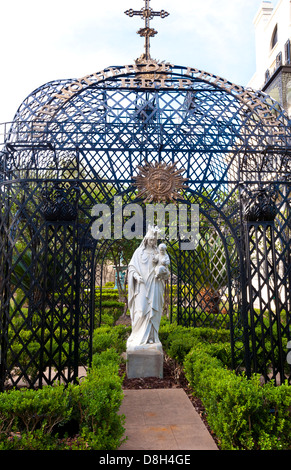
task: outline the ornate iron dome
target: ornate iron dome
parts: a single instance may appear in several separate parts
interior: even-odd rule
[[[98,203],[107,204],[114,212],[115,196],[121,197],[123,206],[137,201],[144,212],[148,202],[141,198],[135,185],[141,167],[169,169],[173,166],[187,186],[179,187],[179,202],[200,207],[200,238],[196,251],[179,250],[180,233],[174,241],[165,227],[171,259],[172,284],[177,284],[170,301],[170,315],[181,324],[194,327],[205,326],[229,328],[234,369],[261,373],[265,379],[290,380],[290,369],[285,360],[287,342],[290,338],[290,195],[290,153],[291,133],[286,114],[275,101],[263,93],[245,89],[226,80],[195,68],[178,66],[144,57],[132,65],[111,67],[78,79],[52,81],[42,86],[30,94],[19,107],[10,126],[6,124],[0,166],[1,175],[0,264],[0,345],[1,351],[0,386],[18,385],[24,379],[30,387],[62,380],[68,382],[78,377],[78,366],[90,364],[92,353],[92,331],[102,320],[101,300],[96,304],[95,289],[97,281],[102,292],[105,264],[117,242],[126,264],[126,252],[121,240],[94,240],[90,230],[95,219],[91,209]],[[148,2],[140,14],[146,21],[159,14],[151,10]],[[276,198],[269,194],[271,186],[275,191]],[[129,221],[124,211],[122,223]]]

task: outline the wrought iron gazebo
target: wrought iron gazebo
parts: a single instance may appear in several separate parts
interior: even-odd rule
[[[94,324],[96,270],[101,270],[109,248],[117,240],[93,239],[91,231],[96,216],[91,210],[96,203],[106,204],[114,210],[114,197],[120,196],[124,207],[136,201],[144,211],[147,203],[139,197],[135,181],[140,167],[162,164],[165,169],[173,165],[188,182],[177,203],[187,205],[198,204],[200,212],[199,243],[195,250],[179,250],[181,240],[178,232],[176,240],[170,240],[166,231],[171,261],[171,287],[175,286],[176,297],[171,302],[171,314],[179,324],[196,327],[207,326],[230,329],[233,369],[261,373],[265,380],[276,379],[278,384],[291,377],[287,357],[287,344],[290,339],[290,220],[290,152],[291,134],[288,119],[278,103],[262,92],[250,90],[203,71],[153,60],[145,54],[132,65],[110,67],[79,79],[59,80],[47,83],[30,94],[19,107],[11,124],[6,124],[1,154],[0,287],[1,296],[0,325],[0,385],[3,390],[7,385],[18,386],[23,379],[31,387],[51,384],[61,379],[67,382],[77,379],[79,365],[90,365]]]

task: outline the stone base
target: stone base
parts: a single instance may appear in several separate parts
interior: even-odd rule
[[[152,350],[156,351],[157,350],[161,352],[163,352],[163,347],[161,342],[160,341],[155,343],[148,343],[139,345],[135,345],[134,343],[127,341],[126,350],[127,354],[129,352],[133,352],[142,350],[146,350],[147,351]]]
[[[137,378],[154,377],[163,378],[163,352],[157,349],[152,349],[143,349],[132,351],[127,351],[126,356],[127,361],[126,368],[128,378]]]

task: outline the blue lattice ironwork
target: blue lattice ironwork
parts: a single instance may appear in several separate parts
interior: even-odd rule
[[[99,202],[114,207],[114,196],[121,196],[124,207],[131,202],[139,202],[145,211],[145,203],[139,199],[134,180],[144,162],[174,164],[188,184],[182,195],[181,204],[200,204],[200,240],[196,251],[179,250],[179,233],[175,242],[169,241],[172,281],[176,294],[170,298],[171,314],[181,324],[196,327],[205,325],[230,329],[233,368],[262,372],[265,378],[290,378],[286,346],[289,337],[290,309],[290,131],[287,118],[278,104],[265,94],[248,90],[206,72],[149,60],[143,62],[140,58],[133,66],[112,67],[79,79],[53,81],[37,89],[23,101],[9,127],[6,123],[1,156],[0,290],[1,294],[0,333],[1,347],[1,386],[18,385],[24,380],[31,386],[62,380],[71,381],[77,377],[79,366],[89,364],[92,351],[92,332],[96,322],[95,283],[102,283],[102,268],[113,241],[96,241],[91,237],[92,207]]]

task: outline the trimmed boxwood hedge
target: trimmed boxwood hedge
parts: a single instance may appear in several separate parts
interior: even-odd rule
[[[286,383],[280,386],[276,386],[272,383],[262,384],[259,375],[255,374],[249,379],[243,374],[238,374],[230,369],[230,357],[229,334],[227,330],[217,330],[209,328],[187,328],[163,322],[160,333],[166,353],[183,365],[186,377],[193,391],[193,394],[201,399],[207,414],[207,420],[212,430],[220,442],[220,448],[224,450],[285,450],[291,448],[291,387]]]
[[[1,394],[0,407],[0,449],[72,449],[113,450],[118,449],[124,438],[124,416],[118,415],[123,395],[122,388],[122,379],[119,374],[121,352],[125,350],[125,342],[131,328],[120,325],[116,327],[103,326],[95,331],[93,341],[93,364],[86,377],[78,385],[46,387],[40,390],[13,390]],[[262,385],[258,375],[254,375],[248,380],[244,374],[236,374],[230,367],[229,331],[210,328],[188,328],[169,323],[166,318],[162,318],[159,335],[166,353],[182,365],[194,395],[200,398],[206,410],[208,423],[216,436],[222,450],[275,450],[291,448],[291,387],[286,383],[277,387],[270,383]],[[69,430],[75,424],[74,434]]]
[[[100,340],[103,335],[103,348],[100,341],[95,341],[95,353],[93,357],[93,363],[85,378],[81,380],[79,384],[71,384],[66,388],[62,385],[46,386],[38,390],[25,389],[5,391],[0,395],[0,450],[64,450],[68,449],[83,450],[117,450],[124,440],[124,429],[125,416],[118,414],[123,397],[122,378],[119,374],[120,360],[120,346],[126,334],[126,327],[119,326],[111,331],[106,327],[98,330]],[[110,341],[104,341],[106,334]]]

